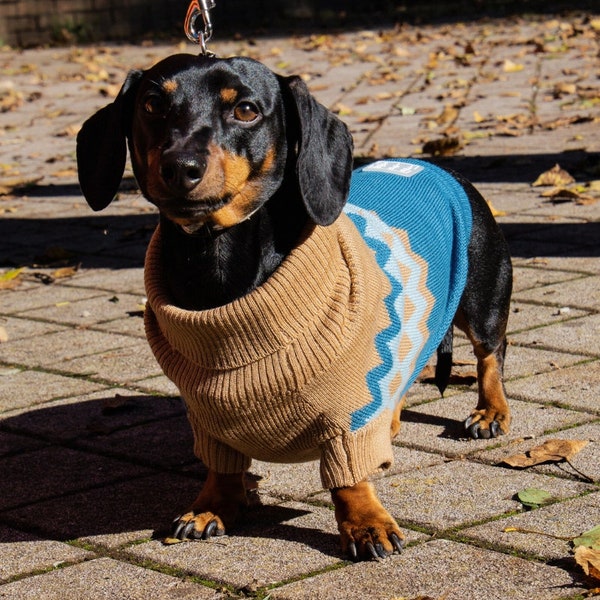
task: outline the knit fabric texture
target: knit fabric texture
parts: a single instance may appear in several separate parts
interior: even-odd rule
[[[319,458],[324,488],[351,486],[392,463],[390,428],[393,409],[438,345],[452,321],[465,284],[471,223],[470,204],[461,186],[446,172],[427,163],[405,159],[381,161],[354,171],[346,212],[330,227],[308,226],[299,243],[265,284],[229,304],[205,311],[187,311],[174,306],[164,283],[160,227],[155,231],[146,255],[145,278],[148,300],[145,316],[146,332],[151,347],[165,374],[176,383],[186,403],[195,439],[195,452],[207,466],[219,472],[232,473],[249,469],[251,458],[273,462],[297,462]]]

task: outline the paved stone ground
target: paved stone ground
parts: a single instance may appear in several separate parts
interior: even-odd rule
[[[0,308],[0,598],[71,599],[98,598],[306,598],[565,599],[594,595],[572,557],[569,539],[600,523],[600,458],[600,206],[596,181],[600,179],[599,26],[593,15],[546,16],[533,18],[280,39],[244,40],[213,44],[219,54],[243,53],[262,59],[281,73],[302,73],[319,100],[338,111],[354,131],[357,157],[419,155],[425,143],[443,139],[458,152],[438,160],[466,173],[495,207],[514,256],[515,278],[505,382],[515,418],[511,434],[494,442],[465,440],[460,424],[475,402],[474,386],[454,385],[441,400],[433,386],[421,382],[411,391],[392,470],[376,482],[381,497],[405,530],[409,544],[403,553],[380,563],[350,564],[340,554],[329,496],[320,489],[316,465],[253,465],[263,506],[252,508],[234,536],[212,541],[164,546],[160,541],[172,518],[195,497],[204,475],[192,453],[191,436],[176,389],[160,372],[144,340],[140,315],[143,302],[142,260],[156,216],[127,178],[118,202],[101,214],[92,214],[77,189],[73,138],[83,119],[112,98],[129,67],[146,65],[178,49],[175,45],[116,46],[0,52],[0,185],[0,268],[3,275]],[[591,441],[571,462],[587,479],[563,462],[514,471],[498,465],[503,458],[555,437]],[[546,198],[530,183],[557,162],[578,179],[570,198]],[[551,492],[553,504],[527,512],[514,495],[531,486]],[[455,355],[464,362],[472,361],[467,344],[458,339]],[[511,525],[541,534],[503,531]],[[10,283],[5,273],[25,266]]]

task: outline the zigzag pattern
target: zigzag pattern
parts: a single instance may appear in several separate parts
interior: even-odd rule
[[[392,410],[416,377],[415,366],[429,333],[426,324],[432,305],[432,296],[425,284],[427,277],[427,265],[412,252],[406,232],[401,232],[390,227],[375,214],[349,203],[345,210],[370,248],[375,252],[376,260],[388,278],[391,286],[391,292],[384,301],[390,320],[390,325],[376,336],[375,345],[382,362],[367,373],[366,381],[373,401],[351,414],[351,430],[354,431],[362,427],[386,408]]]

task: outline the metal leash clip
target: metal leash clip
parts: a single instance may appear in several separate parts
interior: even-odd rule
[[[203,55],[208,56],[214,56],[214,53],[207,50],[207,43],[211,38],[213,33],[213,29],[210,17],[209,11],[216,7],[215,0],[192,0],[188,8],[184,24],[184,28],[187,38],[191,41],[199,44]],[[202,30],[197,29],[196,22],[199,16],[202,16],[204,26]]]

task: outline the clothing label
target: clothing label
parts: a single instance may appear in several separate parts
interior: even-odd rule
[[[379,172],[397,175],[404,177],[412,177],[424,170],[424,166],[416,164],[398,161],[391,161],[382,160],[373,163],[363,168],[363,172]]]

